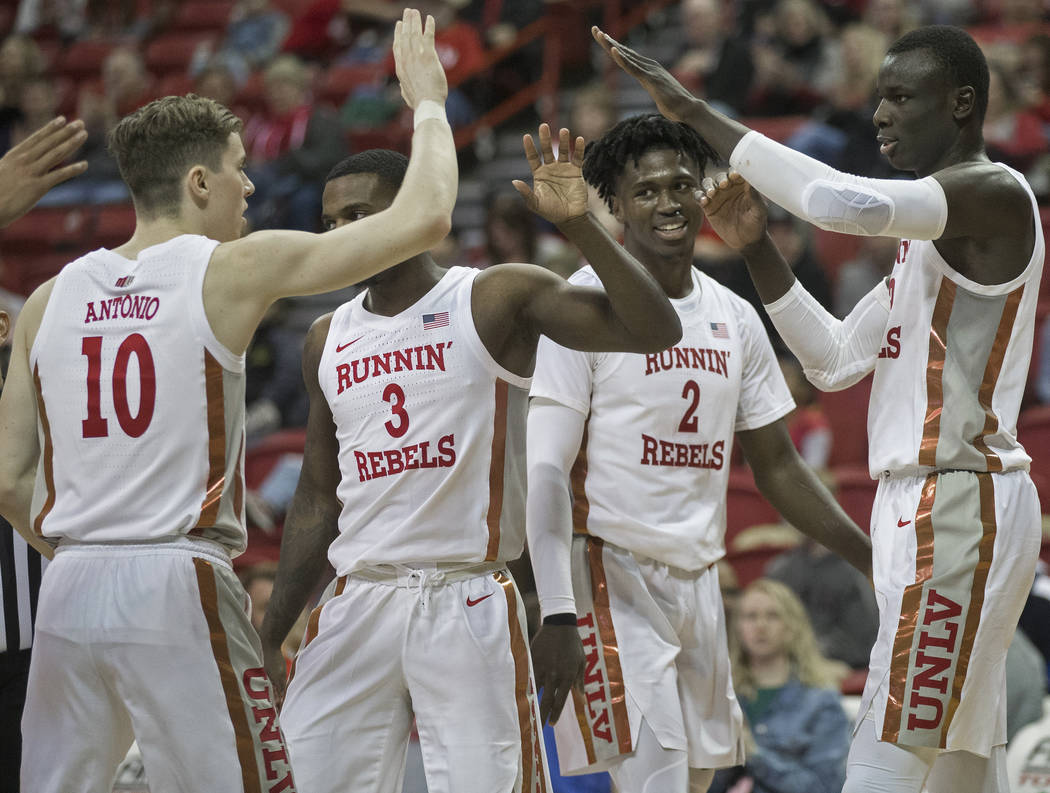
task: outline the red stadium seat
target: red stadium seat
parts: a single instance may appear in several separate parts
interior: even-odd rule
[[[213,32],[194,32],[192,33],[169,33],[155,39],[146,47],[145,58],[147,68],[157,74],[185,73],[196,49],[202,44],[214,41],[218,36]]]
[[[157,85],[157,89],[155,92],[157,96],[182,95],[189,93],[193,90],[193,82],[187,75],[180,73],[172,73],[163,78]]]
[[[871,512],[878,483],[870,477],[866,465],[845,465],[831,469],[836,485],[836,498],[848,515],[865,531],[869,531]]]
[[[815,255],[827,275],[829,280],[835,282],[839,267],[845,262],[855,259],[862,244],[863,237],[837,233],[817,228],[813,228],[813,242]]]
[[[242,106],[251,112],[259,111],[263,106],[265,101],[264,94],[264,85],[262,72],[257,71],[250,75],[248,79],[238,92],[234,102],[235,105]]]
[[[90,242],[92,248],[102,247],[113,248],[125,243],[132,235],[135,229],[135,214],[134,207],[130,204],[101,205],[97,210],[91,231]]]
[[[741,590],[755,580],[763,576],[766,568],[771,561],[786,550],[783,546],[762,546],[742,551],[727,552],[726,559],[736,574]]]
[[[357,87],[364,85],[381,85],[387,77],[387,72],[382,63],[332,67],[324,74],[319,93],[321,98],[339,108]]]
[[[169,30],[173,32],[208,31],[224,30],[228,24],[234,3],[221,0],[185,0],[179,6]]]
[[[83,243],[87,217],[84,211],[78,208],[45,208],[32,211],[0,232],[0,249],[5,255],[28,252],[44,252],[59,248],[77,248]]]
[[[86,77],[97,77],[100,73],[102,64],[106,57],[117,46],[113,41],[90,39],[83,39],[75,42],[62,52],[57,55],[56,72],[74,79],[82,79]]]
[[[762,496],[755,485],[751,470],[745,466],[730,471],[727,493],[727,544],[731,541],[732,536],[742,530],[754,525],[779,522],[780,518],[779,514]]]
[[[1018,420],[1018,439],[1032,458],[1031,468],[1034,480],[1038,486],[1050,481],[1050,405],[1039,405],[1024,410]],[[1044,512],[1050,511],[1050,493],[1041,492]]]
[[[747,126],[775,140],[782,142],[788,138],[804,124],[810,120],[808,116],[798,115],[799,116],[761,117],[751,118],[741,121]]]
[[[245,484],[248,489],[257,489],[280,458],[285,454],[302,454],[305,447],[305,429],[293,428],[272,433],[253,446],[247,451],[245,459]]]
[[[59,273],[65,265],[79,257],[80,253],[75,251],[69,252],[54,252],[41,254],[26,260],[23,264],[21,275],[21,285],[18,291],[22,294],[28,295],[42,284]]]
[[[830,456],[829,466],[867,464],[867,415],[872,379],[870,375],[852,387],[839,392],[818,392],[819,400],[831,425],[834,440]]]

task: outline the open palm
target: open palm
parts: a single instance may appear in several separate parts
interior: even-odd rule
[[[737,172],[719,174],[715,179],[705,178],[702,183],[703,191],[701,202],[707,220],[715,231],[730,248],[739,250],[759,240],[765,234],[767,223],[767,213],[764,201]]]
[[[547,124],[541,124],[538,133],[540,145],[538,150],[530,134],[523,137],[524,150],[532,172],[533,184],[531,188],[522,180],[513,180],[514,185],[530,209],[556,225],[572,218],[584,215],[587,211],[587,191],[582,172],[584,141],[582,137],[577,137],[572,147],[569,130],[562,128],[559,134],[559,154],[554,156],[550,129]]]

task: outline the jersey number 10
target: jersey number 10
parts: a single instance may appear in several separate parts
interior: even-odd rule
[[[112,375],[112,389],[113,405],[117,420],[121,428],[128,436],[137,438],[145,432],[153,418],[156,396],[156,378],[154,362],[151,350],[145,338],[140,333],[134,333],[124,339],[118,347]],[[87,419],[82,422],[84,438],[108,437],[108,420],[102,416],[101,397],[102,353],[102,335],[82,338],[82,354],[88,358],[87,389]],[[133,353],[137,358],[140,383],[138,413],[132,416],[128,400],[127,377],[130,358]]]

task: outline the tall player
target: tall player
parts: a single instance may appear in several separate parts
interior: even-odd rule
[[[722,176],[703,185],[719,226],[743,253],[767,310],[815,384],[827,390],[842,389],[875,370],[868,419],[870,473],[880,481],[871,521],[880,627],[847,769],[846,792],[915,793],[926,785],[931,793],[1008,790],[1005,772],[1005,654],[1031,583],[1040,542],[1040,507],[1028,470],[1031,459],[1016,439],[1016,423],[1031,354],[1037,296],[1045,251],[1037,206],[1030,187],[1019,173],[986,157],[982,134],[989,82],[986,60],[975,42],[960,28],[934,26],[907,33],[890,47],[878,74],[879,105],[873,117],[882,151],[896,168],[915,172],[917,181],[870,180],[841,173],[775,143],[723,117],[684,90],[661,66],[594,32],[616,61],[643,83],[666,115],[684,120],[713,141],[739,173],[765,195],[801,217],[833,231],[900,237],[896,268],[841,322],[829,316],[798,284],[764,232],[764,211],[737,176]]]
[[[453,141],[442,111],[447,85],[433,45],[434,21],[407,10],[395,33],[395,56],[403,94],[416,113],[413,158],[404,187],[388,210],[353,226],[327,235],[271,231],[242,237],[246,199],[251,193],[237,119],[218,103],[193,96],[160,98],[119,122],[110,141],[135,203],[138,225],[130,241],[113,250],[100,249],[75,261],[31,296],[18,322],[9,378],[0,403],[0,509],[27,537],[58,545],[42,584],[24,720],[23,789],[39,793],[106,790],[133,736],[138,739],[151,785],[158,790],[207,792],[295,790],[257,640],[245,610],[245,595],[230,567],[230,556],[243,550],[243,352],[266,307],[280,297],[328,290],[354,282],[435,244],[448,231],[457,178]]]
[[[561,768],[578,773],[607,769],[622,793],[681,793],[707,790],[715,768],[741,763],[741,712],[732,689],[723,611],[715,562],[723,556],[729,460],[735,432],[763,494],[793,525],[842,554],[864,573],[870,569],[870,544],[797,454],[782,418],[795,407],[760,318],[748,303],[692,267],[693,244],[703,218],[699,190],[704,169],[715,155],[690,127],[653,114],[623,120],[588,148],[583,174],[624,226],[624,245],[660,283],[683,323],[681,343],[655,354],[591,353],[565,349],[554,337],[540,342],[528,421],[528,539],[544,624],[533,643],[538,683],[545,690],[540,715],[554,717]],[[574,715],[560,712],[578,672],[582,653],[587,656],[582,692],[573,692]],[[583,286],[595,284],[595,272],[583,267],[569,282]]]
[[[429,790],[433,793],[540,793],[550,788],[536,710],[523,604],[506,566],[523,553],[525,496],[524,435],[529,379],[541,333],[581,349],[661,350],[680,338],[680,324],[656,281],[587,212],[587,190],[580,171],[584,141],[561,129],[558,160],[553,157],[550,130],[540,126],[538,152],[530,135],[524,141],[535,187],[514,182],[532,209],[557,225],[591,262],[602,280],[578,287],[531,263],[442,270],[424,253],[369,281],[367,291],[315,323],[305,344],[304,375],[311,401],[303,471],[285,527],[278,577],[261,632],[268,667],[275,679],[283,668],[280,642],[304,605],[328,557],[338,574],[333,593],[313,613],[281,714],[302,792],[345,791],[348,780],[361,793],[399,792],[412,717],[416,718]],[[322,197],[327,226],[353,225],[389,204],[404,174],[404,159],[390,151],[357,154],[334,170]]]

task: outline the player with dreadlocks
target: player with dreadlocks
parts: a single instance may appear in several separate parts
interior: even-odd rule
[[[542,686],[541,719],[553,716],[563,774],[608,769],[619,791],[677,793],[707,790],[714,769],[743,763],[741,711],[733,692],[716,561],[723,556],[728,465],[736,432],[760,489],[785,518],[868,574],[871,544],[797,455],[782,418],[795,407],[758,314],[748,303],[692,267],[693,244],[703,219],[700,188],[705,168],[717,160],[709,145],[688,126],[649,114],[624,120],[587,148],[582,172],[624,226],[624,246],[659,282],[680,317],[684,335],[678,345],[656,354],[578,352],[541,339],[533,382],[527,436],[528,483],[527,533],[544,623],[532,644],[537,683]],[[586,266],[569,279],[576,284],[597,284],[594,272]],[[569,693],[582,677],[582,688],[573,693],[574,712],[558,718]],[[782,771],[760,765],[748,770],[756,778]]]

